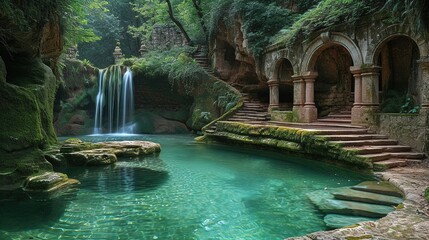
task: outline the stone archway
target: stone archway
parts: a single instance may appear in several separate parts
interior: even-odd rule
[[[379,44],[374,52],[373,59],[374,64],[381,67],[379,76],[380,106],[382,112],[398,113],[402,111],[407,111],[407,109],[400,109],[407,101],[408,96],[410,98],[409,105],[419,105],[419,93],[417,90],[419,71],[418,61],[420,57],[420,53],[418,45],[411,37],[403,35],[395,35],[387,38]]]
[[[294,76],[295,92],[294,111],[297,112],[302,122],[312,122],[317,119],[318,113],[314,99],[315,82],[319,75],[318,69],[322,65],[319,60],[319,57],[322,56],[331,51],[341,53],[339,54],[345,57],[347,64],[344,64],[349,68],[344,70],[344,66],[340,67],[336,66],[336,70],[341,69],[348,78],[351,78],[351,74],[350,70],[359,67],[363,64],[363,59],[361,51],[354,41],[344,34],[333,32],[335,33],[325,32],[308,44],[300,68],[302,72],[300,75]],[[351,91],[352,88],[350,84],[347,84],[346,91]],[[323,73],[322,74],[321,78],[326,78],[327,74]],[[350,95],[350,92],[347,94],[343,94],[346,99],[346,95]],[[333,106],[333,102],[329,104]],[[352,82],[349,80],[345,82]],[[331,61],[335,64],[335,61]],[[342,92],[346,92],[344,89]]]
[[[338,113],[341,111],[351,111],[353,103],[353,97],[354,87],[352,84],[353,80],[353,76],[349,69],[353,64],[352,58],[347,50],[340,45],[335,44],[325,49],[319,54],[315,63],[315,70],[319,73],[315,81],[314,91],[315,97],[315,104],[318,110],[318,115],[323,117],[331,113]]]
[[[293,98],[294,94],[293,83],[293,78],[294,72],[292,64],[288,59],[284,58],[278,60],[275,67],[273,76],[273,80],[267,81],[270,88],[270,110],[280,109],[283,110],[291,110],[293,106]]]

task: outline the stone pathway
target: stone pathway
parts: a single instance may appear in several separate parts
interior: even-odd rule
[[[210,75],[213,75],[214,73],[210,66],[209,61],[209,59],[207,55],[207,48],[205,47],[200,46],[197,50],[193,55],[193,57],[198,64]]]

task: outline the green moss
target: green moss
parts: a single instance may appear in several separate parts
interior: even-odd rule
[[[271,120],[273,121],[292,122],[298,122],[299,118],[299,117],[296,111],[271,111]]]
[[[318,155],[341,161],[350,164],[367,168],[372,168],[372,162],[367,159],[358,157],[357,152],[355,151],[349,151],[336,144],[332,144],[324,138],[319,137],[317,131],[311,131],[303,129],[298,129],[278,126],[253,125],[237,122],[219,121],[217,124],[217,131],[216,136],[251,144],[274,147],[289,151]]]
[[[0,88],[0,120],[3,124],[0,125],[0,149],[7,151],[13,151],[36,146],[42,147],[47,145],[56,143],[56,136],[53,127],[53,114],[52,110],[57,83],[51,69],[39,61],[33,61],[28,68],[30,72],[22,70],[22,73],[15,73],[15,78],[13,81],[20,84],[20,86],[6,83]],[[38,83],[43,81],[43,84],[35,84],[30,82]],[[39,74],[41,72],[45,73],[42,75]],[[35,70],[37,74],[33,74]]]
[[[0,150],[0,169],[2,169],[0,173],[0,186],[7,185],[11,185],[18,184],[18,187],[28,176],[48,171],[52,171],[52,165],[44,159],[43,152],[38,149],[34,147],[19,151],[8,153]]]

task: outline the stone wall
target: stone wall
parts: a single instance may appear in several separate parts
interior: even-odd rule
[[[424,113],[416,114],[395,114],[381,113],[378,117],[379,121],[376,127],[377,132],[387,135],[391,138],[397,139],[399,143],[411,146],[415,150],[423,152],[427,151],[426,147],[428,135],[428,115]]]
[[[152,32],[151,38],[147,45],[147,47],[151,48],[152,49],[168,49],[174,47],[181,46],[185,44],[185,39],[179,29],[174,25],[155,25]]]

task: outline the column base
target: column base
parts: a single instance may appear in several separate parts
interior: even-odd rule
[[[351,110],[351,124],[354,125],[362,125],[361,117],[362,111],[362,109],[360,105],[358,106],[353,106]]]
[[[300,122],[307,123],[311,123],[316,121],[317,119],[317,108],[314,106],[308,105],[310,106],[304,106],[303,109],[303,114],[302,121]]]
[[[279,105],[271,104],[270,104],[268,108],[268,110],[269,112],[277,110],[279,110],[280,106]]]
[[[379,106],[356,106],[352,108],[352,124],[354,125],[367,126],[367,127],[376,126],[378,121]]]

